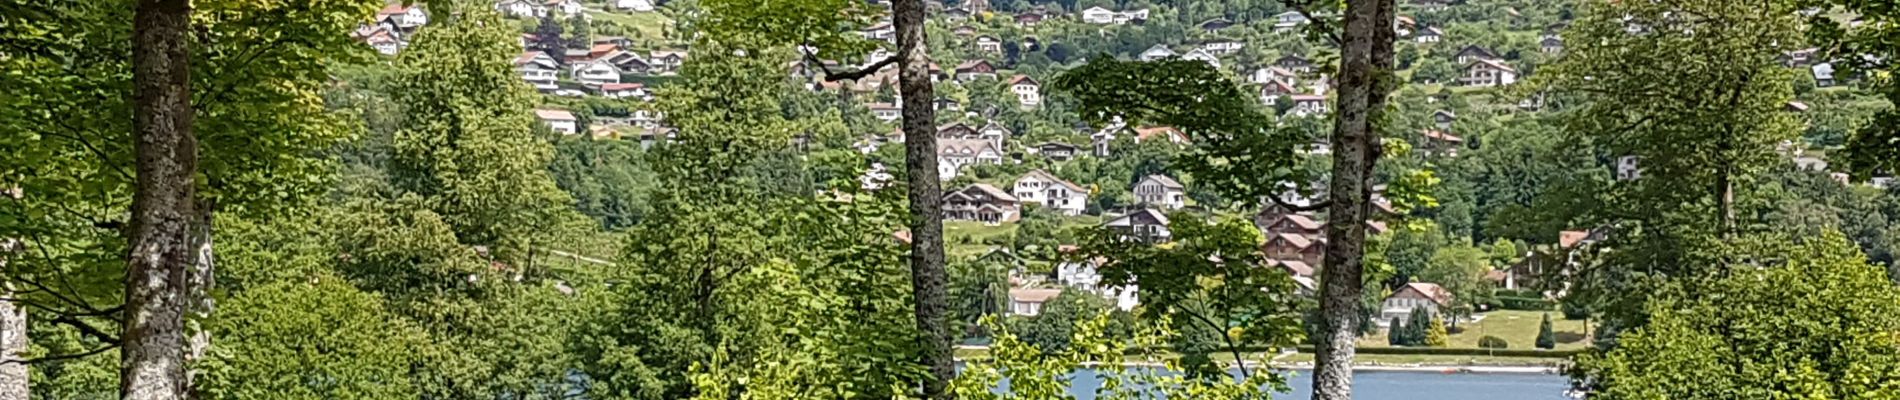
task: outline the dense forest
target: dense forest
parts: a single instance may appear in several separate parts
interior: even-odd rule
[[[1265,399],[1288,390],[1289,369],[1315,368],[1313,399],[1348,399],[1354,363],[1530,365],[1564,369],[1577,392],[1601,399],[1900,398],[1900,117],[1893,111],[1899,10],[1858,0],[1346,0],[828,0],[0,1],[0,223],[0,399],[1068,399],[1069,374],[1085,366],[1101,374],[1103,398]]]

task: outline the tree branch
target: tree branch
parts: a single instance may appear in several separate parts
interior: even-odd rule
[[[102,347],[84,352],[64,355],[52,356],[30,359],[16,359],[0,360],[0,366],[15,364],[30,365],[47,362],[83,358],[102,353],[106,351],[118,348],[120,346],[115,342]]]
[[[72,316],[62,315],[48,321],[64,325],[72,326],[86,336],[90,336],[104,343],[116,345],[122,342],[118,337],[108,334],[99,329]]]
[[[809,50],[810,46],[808,45],[801,48],[805,60],[814,65],[824,72],[824,81],[829,82],[844,80],[856,80],[875,73],[885,67],[897,62],[898,58],[894,56],[887,57],[860,69],[841,72],[835,72],[826,67],[823,61],[817,58],[815,54]]]

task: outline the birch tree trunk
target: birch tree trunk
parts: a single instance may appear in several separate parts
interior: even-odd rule
[[[926,13],[924,0],[897,0],[893,2],[894,21],[899,49],[899,90],[902,97],[902,127],[905,139],[911,222],[912,243],[910,256],[916,322],[920,333],[920,362],[930,370],[932,377],[922,384],[924,398],[935,400],[952,398],[946,387],[955,374],[950,346],[950,332],[947,322],[947,275],[943,248],[941,198],[935,135],[934,91],[928,70],[929,63],[924,26]]]
[[[1366,220],[1369,215],[1373,170],[1382,149],[1377,127],[1383,116],[1392,82],[1395,5],[1393,0],[1347,0],[1335,124],[1331,140],[1334,157],[1329,193],[1331,204],[1328,211],[1327,238],[1321,293],[1322,331],[1317,350],[1312,400],[1351,400],[1352,368],[1361,307]]]
[[[132,208],[121,350],[120,393],[123,400],[182,400],[187,394],[184,316],[188,305],[187,277],[195,259],[191,226],[197,214],[193,203],[197,145],[192,129],[193,110],[190,103],[188,47],[191,8],[188,0],[139,0],[134,14],[134,83],[135,87],[136,185]]]
[[[24,360],[28,340],[25,308],[12,302],[0,300],[0,360]],[[27,400],[30,392],[29,379],[29,370],[26,364],[16,362],[0,364],[0,400]],[[0,281],[0,297],[13,298],[17,295],[11,283]],[[0,257],[6,252],[5,239],[0,239]],[[6,266],[6,259],[0,258],[0,273],[4,273]]]

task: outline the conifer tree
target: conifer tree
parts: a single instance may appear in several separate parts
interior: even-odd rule
[[[1535,346],[1540,349],[1553,349],[1555,346],[1555,337],[1549,314],[1545,313],[1539,329],[1538,337],[1536,337]]]

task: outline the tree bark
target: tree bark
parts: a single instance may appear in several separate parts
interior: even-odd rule
[[[134,64],[136,157],[136,186],[132,207],[121,354],[120,389],[122,400],[175,400],[187,397],[184,317],[188,307],[188,274],[196,259],[191,227],[197,214],[194,205],[194,178],[197,161],[197,144],[192,129],[193,110],[190,103],[188,36],[191,10],[188,0],[138,0],[134,18]]]
[[[934,400],[953,398],[946,387],[955,374],[950,347],[950,332],[947,319],[947,277],[943,251],[941,197],[935,134],[934,91],[928,69],[930,61],[926,48],[925,23],[925,5],[923,0],[897,0],[892,3],[898,44],[899,90],[902,96],[902,128],[905,138],[912,241],[910,258],[916,321],[921,342],[919,362],[929,369],[932,377],[922,384],[924,398]]]
[[[1371,182],[1376,161],[1381,153],[1378,126],[1382,119],[1392,84],[1395,5],[1394,0],[1348,0],[1346,7],[1335,124],[1331,144],[1335,152],[1330,186],[1331,206],[1328,211],[1327,238],[1321,293],[1322,330],[1317,351],[1312,400],[1351,400],[1352,365],[1361,309],[1366,224],[1362,223],[1370,215]]]
[[[25,307],[20,306],[11,301],[0,300],[0,400],[27,400],[30,392],[28,366],[22,362],[3,363],[7,360],[24,360],[28,341]],[[0,297],[13,298],[18,295],[10,282],[0,281]],[[0,239],[0,273],[4,273],[6,265],[4,257],[6,239]]]

